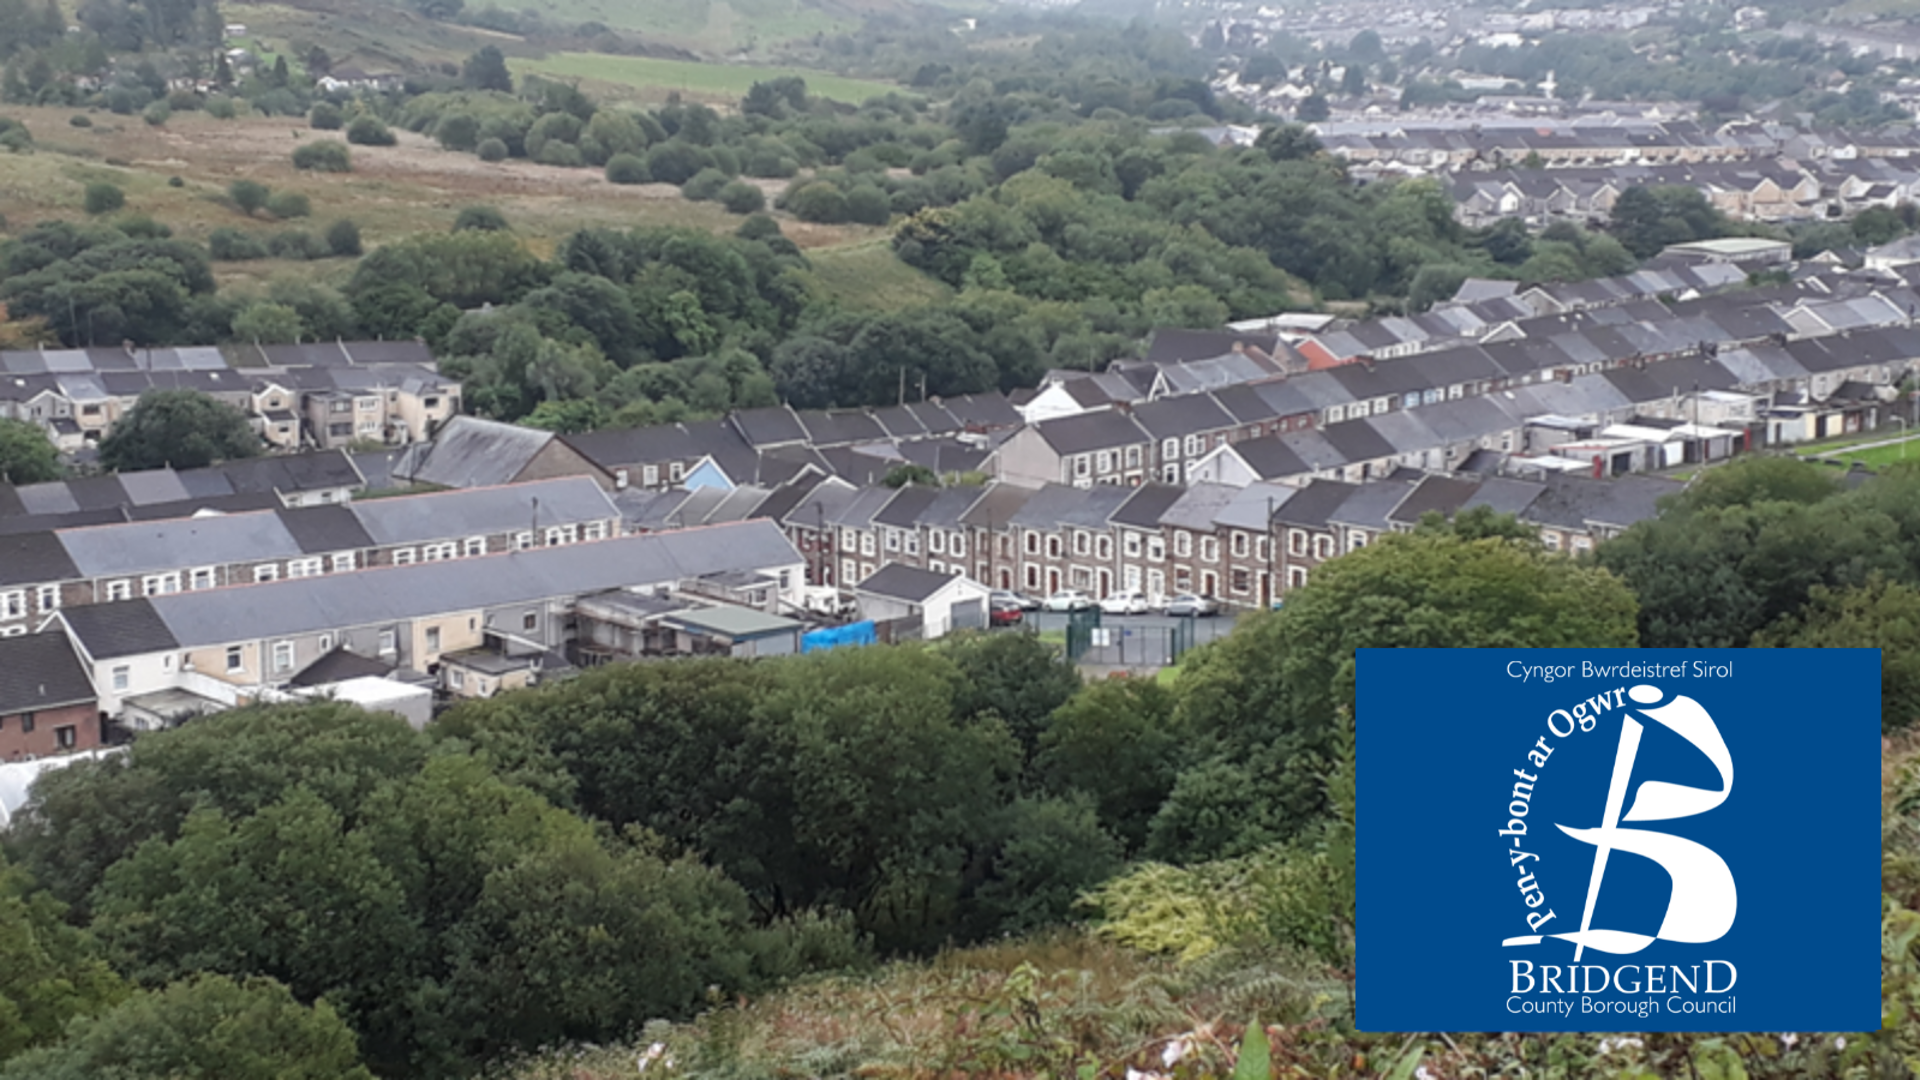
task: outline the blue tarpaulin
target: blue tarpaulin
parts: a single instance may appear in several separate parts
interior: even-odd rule
[[[837,627],[820,629],[804,634],[801,640],[801,651],[804,653],[850,645],[870,645],[876,642],[876,629],[874,623],[869,620]]]

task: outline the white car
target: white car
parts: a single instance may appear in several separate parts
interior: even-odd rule
[[[1124,590],[1110,595],[1099,602],[1099,607],[1104,613],[1124,615],[1129,614],[1143,614],[1149,612],[1149,604],[1145,594],[1138,590]]]
[[[1086,592],[1079,590],[1062,590],[1051,595],[1044,601],[1043,610],[1050,612],[1074,612],[1088,609],[1094,606],[1094,602]]]

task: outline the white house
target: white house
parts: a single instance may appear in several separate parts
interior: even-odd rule
[[[853,588],[861,617],[878,622],[919,616],[922,620],[922,637],[928,640],[938,638],[952,630],[986,628],[989,587],[964,576],[939,573],[891,561]]]

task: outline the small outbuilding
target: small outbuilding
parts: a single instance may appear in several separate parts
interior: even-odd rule
[[[880,624],[919,618],[922,638],[932,640],[954,630],[986,628],[989,587],[962,575],[939,573],[900,563],[888,563],[853,588],[860,617]]]

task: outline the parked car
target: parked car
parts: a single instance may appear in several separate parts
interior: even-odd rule
[[[1213,616],[1219,614],[1220,606],[1213,598],[1194,594],[1184,594],[1171,599],[1164,612],[1170,616]]]
[[[1046,612],[1073,612],[1086,610],[1095,606],[1092,599],[1085,591],[1069,589],[1057,592],[1048,597],[1043,606]]]
[[[1149,605],[1145,594],[1138,590],[1123,590],[1110,595],[1099,602],[1099,606],[1103,612],[1110,614],[1143,614],[1149,612]]]
[[[989,621],[991,626],[1011,626],[1020,624],[1024,618],[1024,609],[1017,603],[998,599],[990,601],[989,609]]]
[[[1039,610],[1042,602],[1013,590],[994,590],[990,595],[990,603],[996,604],[1003,603],[1010,604],[1024,611]]]

